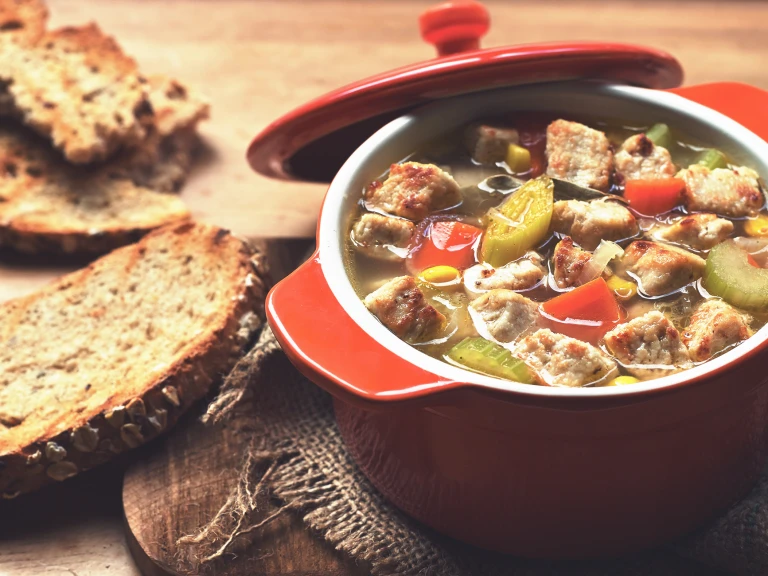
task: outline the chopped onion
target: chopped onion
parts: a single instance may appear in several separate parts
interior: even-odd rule
[[[579,278],[579,283],[583,284],[601,276],[605,268],[613,258],[623,255],[624,251],[616,242],[602,240],[594,252],[591,259],[586,264]]]
[[[738,238],[734,238],[734,243],[751,255],[754,260],[762,267],[764,268],[768,267],[768,238],[737,237]]]

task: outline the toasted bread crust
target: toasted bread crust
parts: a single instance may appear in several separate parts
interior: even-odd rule
[[[42,0],[0,0],[0,42],[9,41],[28,44],[36,42],[44,34],[48,16],[47,8]]]
[[[88,283],[91,277],[107,268],[112,271],[125,269],[127,275],[135,263],[162,249],[183,256],[193,250],[207,251],[212,258],[228,258],[230,295],[217,313],[207,324],[205,333],[191,336],[177,359],[160,372],[150,372],[140,383],[141,393],[128,396],[121,383],[116,383],[107,400],[98,406],[62,406],[62,412],[44,423],[34,422],[24,429],[25,422],[0,433],[0,492],[6,499],[34,490],[50,482],[64,479],[111,459],[114,455],[147,442],[174,424],[182,413],[207,392],[213,383],[230,370],[242,353],[253,332],[261,323],[264,292],[262,255],[252,253],[247,245],[220,228],[189,222],[155,231],[136,244],[122,248],[79,271],[65,276],[37,293],[3,304],[12,324],[22,319],[25,310],[45,299]],[[14,327],[5,325],[0,332],[0,341],[9,335]]]

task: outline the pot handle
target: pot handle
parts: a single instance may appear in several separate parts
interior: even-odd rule
[[[348,402],[365,404],[409,400],[454,388],[463,384],[443,379],[404,360],[376,341],[354,322],[331,291],[322,271],[319,253],[315,252],[311,258],[273,288],[267,296],[266,311],[269,324],[287,356],[302,374],[334,395]]]
[[[749,129],[763,139],[768,141],[768,91],[745,84],[732,82],[721,82],[676,88],[669,91],[713,109],[725,115]]]

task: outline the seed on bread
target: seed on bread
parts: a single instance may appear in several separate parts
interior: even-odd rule
[[[115,454],[145,443],[171,427],[185,410],[209,391],[211,385],[229,371],[245,350],[241,320],[249,311],[262,315],[263,295],[247,285],[246,278],[252,273],[251,249],[242,241],[216,227],[189,222],[154,231],[137,244],[123,248],[29,296],[0,305],[0,406],[21,421],[20,425],[0,431],[0,492],[30,491],[106,461]],[[156,329],[151,339],[146,332],[150,321]]]
[[[124,443],[130,448],[136,448],[144,442],[144,439],[142,435],[140,426],[137,424],[129,423],[122,426],[120,430],[120,436]]]
[[[67,452],[65,448],[54,442],[50,441],[46,443],[45,449],[45,453],[46,457],[49,462],[57,462],[62,460],[67,457]]]
[[[169,403],[174,407],[180,407],[180,398],[177,389],[173,386],[168,385],[162,388],[162,394]]]
[[[139,424],[146,415],[146,409],[143,400],[140,398],[134,398],[126,407],[126,411],[131,421],[135,423],[139,422]]]
[[[106,412],[104,416],[106,420],[110,425],[116,429],[120,429],[123,425],[125,421],[125,407],[121,406],[116,406]]]
[[[33,466],[40,463],[42,459],[42,453],[40,450],[36,450],[32,453],[26,457],[26,466]]]
[[[50,465],[46,470],[46,474],[52,479],[56,481],[63,481],[77,474],[78,470],[77,466],[73,463],[68,461],[61,461]]]
[[[98,429],[85,424],[73,430],[71,434],[71,443],[75,448],[81,452],[92,452],[97,448],[99,438]]]

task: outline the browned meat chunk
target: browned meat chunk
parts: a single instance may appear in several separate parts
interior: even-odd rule
[[[369,256],[384,260],[397,260],[406,256],[405,250],[409,244],[414,232],[415,227],[413,223],[407,220],[366,212],[354,226],[352,232],[352,238],[355,248]]]
[[[402,276],[394,278],[378,289],[367,296],[364,300],[365,306],[388,328],[399,337],[409,342],[417,342],[426,340],[444,326],[446,319],[441,313],[428,303],[413,277],[407,276]]]
[[[527,253],[520,260],[512,262],[496,269],[486,263],[476,265],[464,271],[463,277],[466,293],[471,296],[476,296],[493,289],[525,290],[531,288],[539,283],[547,273],[542,257],[537,253],[532,251]]]
[[[656,145],[642,133],[630,137],[623,144],[620,150],[615,156],[616,171],[626,180],[637,179],[656,179],[673,177],[676,172],[676,168],[671,159],[670,153],[666,148]]]
[[[494,289],[484,294],[471,302],[469,308],[477,330],[484,337],[505,343],[513,341],[535,324],[538,318],[538,304],[511,290],[501,289]]]
[[[697,362],[705,361],[721,351],[750,337],[752,333],[749,326],[752,319],[721,300],[707,300],[700,305],[694,313],[688,326],[682,335],[683,341],[687,346],[691,358]]]
[[[421,220],[434,211],[457,205],[461,200],[460,188],[451,175],[434,165],[407,162],[402,164],[392,164],[388,178],[383,182],[373,182],[364,193],[365,200],[370,207],[398,216],[415,220]]]
[[[714,214],[700,213],[685,216],[677,219],[668,226],[661,225],[653,231],[654,238],[665,241],[679,243],[698,250],[708,250],[726,238],[733,232],[734,226],[731,221],[718,217]]]
[[[594,250],[602,240],[608,240],[615,241],[631,237],[637,234],[639,229],[636,219],[629,210],[617,202],[602,200],[587,202],[576,200],[555,201],[551,227],[554,231],[563,234],[570,235],[574,241],[587,250]]]
[[[741,217],[754,214],[764,205],[765,200],[758,183],[758,174],[750,168],[742,167],[732,169],[728,168],[718,168],[713,170],[701,165],[693,165],[688,168],[680,171],[677,176],[685,180],[684,202],[689,211],[713,212],[719,215],[735,217]]]
[[[625,251],[622,261],[628,271],[636,276],[639,280],[640,289],[649,296],[658,296],[670,293],[698,279],[703,273],[705,266],[705,262],[702,258],[684,250],[672,246],[646,241],[634,241]]]
[[[604,133],[581,124],[560,119],[553,122],[547,127],[546,155],[548,160],[547,174],[552,177],[567,180],[579,185],[605,191],[609,188],[611,176],[614,166],[614,159],[609,140]]]
[[[552,257],[554,279],[558,287],[564,289],[580,285],[585,266],[592,260],[592,253],[583,250],[575,245],[571,237],[565,236],[556,246]]]
[[[625,323],[621,324],[605,335],[605,346],[629,372],[640,378],[652,378],[664,376],[692,366],[688,353],[680,338],[680,334],[670,321],[661,312],[652,311]]]
[[[518,144],[519,140],[519,135],[516,129],[501,128],[484,125],[473,127],[467,132],[467,143],[471,157],[477,162],[481,164],[493,164],[505,160],[509,144]]]
[[[545,329],[541,329],[525,337],[515,346],[513,353],[535,370],[544,383],[553,386],[580,387],[606,380],[618,375],[618,369],[612,358],[594,346],[584,342]]]

